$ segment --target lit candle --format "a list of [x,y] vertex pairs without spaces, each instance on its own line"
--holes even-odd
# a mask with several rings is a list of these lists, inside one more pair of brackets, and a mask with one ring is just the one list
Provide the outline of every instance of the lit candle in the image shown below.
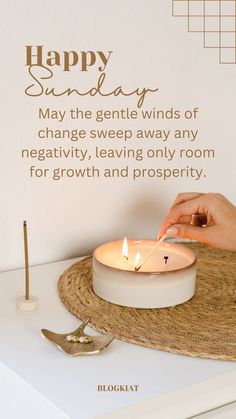
[[138,269],[136,268],[139,267],[141,260],[141,256],[140,252],[137,252],[136,257],[135,255],[134,270]]
[[[93,255],[93,288],[95,293],[103,299],[112,303],[124,306],[142,308],[157,308],[173,306],[180,304],[190,299],[194,294],[195,289],[196,267],[196,256],[190,249],[179,244],[162,242],[141,267],[139,271],[135,271],[135,267],[140,266],[140,261],[145,259],[157,242],[153,240],[126,240],[127,245],[119,241],[112,242],[104,244],[96,249]],[[169,260],[166,264],[166,256]]]
[[123,242],[122,249],[122,255],[127,261],[128,259],[128,242],[126,237],[125,237]]

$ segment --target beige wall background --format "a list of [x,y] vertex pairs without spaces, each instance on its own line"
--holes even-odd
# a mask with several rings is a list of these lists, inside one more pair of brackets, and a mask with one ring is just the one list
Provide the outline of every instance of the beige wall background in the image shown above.
[[[89,253],[100,243],[122,237],[155,237],[162,218],[175,195],[182,191],[219,191],[236,203],[235,177],[235,105],[236,65],[219,65],[217,49],[203,49],[202,34],[188,33],[186,18],[172,18],[171,0],[133,0],[114,2],[108,0],[90,1],[73,0],[69,1],[56,0],[46,1],[1,1],[1,150],[0,157],[1,177],[1,237],[0,270],[23,266],[23,252],[22,219],[28,219],[31,265]],[[110,50],[115,51],[107,68],[108,86],[117,86],[121,83],[126,87],[148,86],[158,86],[161,93],[148,97],[145,108],[191,108],[195,106],[200,108],[199,120],[196,125],[200,132],[199,148],[215,148],[216,156],[214,160],[204,161],[184,160],[174,163],[177,168],[192,165],[206,169],[207,177],[197,182],[192,179],[172,179],[166,182],[156,179],[144,179],[135,183],[130,179],[109,180],[67,180],[55,182],[33,180],[26,177],[25,168],[30,165],[20,158],[20,148],[40,146],[36,140],[36,132],[44,123],[36,119],[38,106],[59,108],[78,107],[90,109],[104,108],[117,109],[127,107],[135,109],[136,103],[135,98],[79,98],[74,96],[57,99],[49,97],[29,98],[23,92],[29,81],[25,66],[25,45],[41,45],[50,50]],[[134,121],[131,127],[158,128],[158,121],[143,123]],[[75,70],[70,74],[70,85],[81,85],[79,72]],[[130,126],[130,122],[108,122],[105,127],[124,128]],[[152,166],[167,167],[165,162],[152,162]],[[173,128],[177,123],[167,122],[161,126]],[[93,122],[85,122],[82,126],[92,128]],[[191,127],[191,122],[179,124],[184,128]],[[91,82],[97,78],[91,71]],[[119,161],[116,165],[122,167],[125,162]],[[62,85],[65,76],[61,71]],[[145,167],[146,161],[139,165]],[[113,143],[119,145],[119,139]]]

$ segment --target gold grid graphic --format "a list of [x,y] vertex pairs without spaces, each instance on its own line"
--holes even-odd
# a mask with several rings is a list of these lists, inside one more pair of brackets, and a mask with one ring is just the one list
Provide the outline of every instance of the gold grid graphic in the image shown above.
[[236,64],[236,0],[172,0],[172,15],[175,17],[183,17],[187,18],[188,32],[199,32],[203,34],[204,48],[215,48],[219,50],[219,62],[222,64]]

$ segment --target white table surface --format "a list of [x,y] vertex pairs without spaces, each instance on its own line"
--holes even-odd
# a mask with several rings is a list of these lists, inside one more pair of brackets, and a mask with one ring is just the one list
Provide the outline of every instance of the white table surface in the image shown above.
[[[73,259],[34,267],[30,269],[31,279],[31,292],[39,298],[39,308],[34,312],[19,312],[16,308],[16,298],[23,293],[24,271],[20,270],[9,271],[0,274],[1,291],[0,296],[0,385],[1,414],[4,419],[24,418],[45,419],[60,419],[64,418],[81,419],[87,419],[155,396],[162,395],[189,385],[236,370],[236,363],[218,360],[208,360],[173,354],[162,351],[154,350],[115,340],[107,350],[98,355],[72,358],[65,355],[54,346],[41,337],[40,330],[45,328],[62,333],[70,332],[77,327],[80,321],[67,311],[59,299],[57,292],[57,283],[59,275],[77,259]],[[139,392],[106,393],[97,392],[98,384],[139,384]],[[89,327],[88,332],[96,333]]]

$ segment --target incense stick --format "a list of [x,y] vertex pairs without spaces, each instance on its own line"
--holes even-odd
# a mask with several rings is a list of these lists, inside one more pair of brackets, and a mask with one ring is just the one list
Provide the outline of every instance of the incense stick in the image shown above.
[[18,310],[25,311],[31,311],[36,309],[38,305],[38,298],[34,296],[30,295],[29,268],[28,244],[27,222],[23,220],[23,224],[24,246],[25,268],[25,292],[23,296],[18,297],[16,305]]
[[24,240],[24,244],[25,262],[25,299],[28,300],[29,300],[30,296],[29,295],[29,265],[28,250],[28,246],[27,227],[27,223],[25,220],[23,223]]
[[159,239],[155,245],[150,251],[142,262],[136,267],[135,266],[135,271],[139,271],[140,269],[150,257],[152,254],[159,246],[167,237],[167,235],[163,235],[161,239]]

